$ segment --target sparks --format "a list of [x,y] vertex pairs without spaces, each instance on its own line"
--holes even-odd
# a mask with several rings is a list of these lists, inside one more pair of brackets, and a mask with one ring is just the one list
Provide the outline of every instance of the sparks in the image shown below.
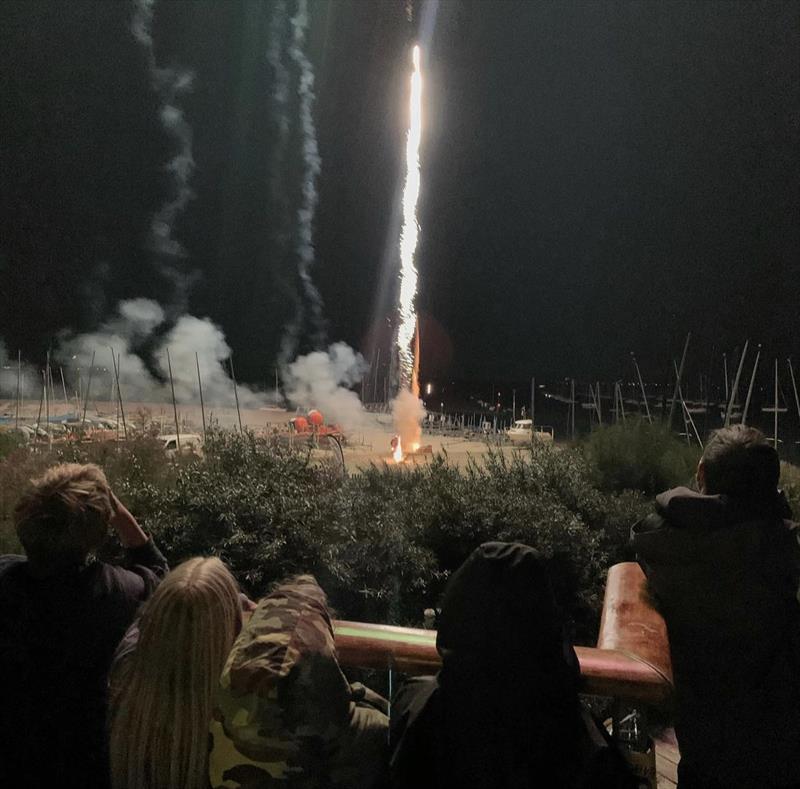
[[413,72],[410,83],[410,121],[406,144],[407,172],[403,195],[403,225],[400,240],[400,323],[398,333],[398,351],[401,388],[411,388],[416,358],[412,346],[416,325],[415,301],[418,277],[415,260],[419,231],[417,216],[417,206],[420,189],[420,174],[419,153],[422,125],[422,76],[420,66],[420,47],[415,45],[412,51]]

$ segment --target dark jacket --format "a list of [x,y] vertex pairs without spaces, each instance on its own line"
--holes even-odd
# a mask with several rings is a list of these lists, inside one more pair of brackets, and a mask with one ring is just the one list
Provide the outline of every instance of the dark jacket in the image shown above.
[[44,578],[34,577],[24,556],[0,558],[0,727],[0,787],[102,787],[108,783],[104,736],[107,675],[114,651],[142,601],[148,597],[168,568],[160,551],[151,542],[126,552],[126,568],[93,561],[82,567]]
[[401,688],[392,705],[390,736],[392,785],[398,789],[424,789],[429,788],[490,789],[630,786],[630,782],[619,756],[583,712],[578,696],[579,668],[575,651],[566,637],[542,560],[533,549],[518,544],[486,543],[476,550],[449,581],[442,605],[436,644],[444,663],[437,677],[413,679]]
[[703,495],[682,487],[657,496],[656,512],[633,527],[633,545],[648,580],[648,588],[667,623],[677,695],[676,728],[684,770],[701,780],[704,776],[730,787],[788,786],[800,780],[800,608],[797,597],[800,567],[797,525],[785,519],[791,514],[782,497],[756,504],[729,497]]

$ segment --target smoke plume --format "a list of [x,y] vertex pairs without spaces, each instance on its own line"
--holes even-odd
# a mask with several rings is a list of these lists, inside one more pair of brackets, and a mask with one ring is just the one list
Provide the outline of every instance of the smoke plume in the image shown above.
[[[169,347],[176,398],[182,404],[199,402],[197,360],[200,366],[204,397],[207,403],[231,406],[233,402],[233,385],[225,366],[231,352],[222,332],[210,319],[184,315],[162,336],[156,335],[164,326],[167,319],[162,307],[153,301],[141,298],[120,302],[118,313],[92,333],[77,335],[63,334],[57,357],[87,371],[95,352],[95,366],[111,366],[111,348],[120,355],[120,388],[126,400],[148,402],[169,401],[171,397],[166,351]],[[263,396],[245,386],[238,386],[240,404],[252,407],[264,404]],[[151,360],[160,378],[151,374],[139,354],[138,347],[149,340],[155,342]]]
[[10,400],[9,408],[12,416],[15,412],[14,403],[17,399],[19,382],[19,394],[22,400],[38,399],[41,393],[42,385],[42,376],[39,370],[23,361],[19,363],[17,355],[9,356],[5,345],[0,339],[0,398]]
[[397,396],[392,403],[392,411],[395,427],[400,437],[403,451],[408,453],[421,443],[421,426],[426,414],[423,402],[407,389],[401,389]]
[[284,369],[283,378],[286,395],[295,406],[305,409],[316,408],[322,412],[328,423],[336,423],[349,430],[365,428],[373,424],[368,413],[364,410],[358,396],[348,388],[360,380],[367,369],[365,360],[344,343],[335,343],[326,351],[313,352],[299,358]]
[[163,128],[177,145],[177,151],[167,164],[165,169],[169,175],[170,195],[153,217],[149,231],[148,244],[155,254],[157,268],[173,285],[174,311],[179,312],[185,310],[187,295],[187,278],[177,265],[177,260],[186,256],[185,250],[174,234],[175,223],[194,195],[189,182],[195,167],[192,150],[192,131],[176,99],[192,88],[193,74],[190,70],[160,67],[156,62],[152,32],[155,0],[134,0],[134,13],[130,31],[141,46],[145,56],[151,83],[161,102],[159,116]]
[[[301,204],[297,214],[297,241],[298,271],[304,298],[311,310],[311,322],[315,345],[321,344],[324,337],[323,305],[321,296],[312,279],[311,272],[315,257],[313,241],[314,222],[318,198],[316,182],[321,169],[321,160],[318,149],[316,130],[313,115],[313,107],[315,100],[313,67],[305,52],[306,34],[309,21],[307,0],[298,0],[296,15],[291,18],[292,38],[289,48],[289,55],[299,71],[298,80],[299,118],[302,135],[302,155],[304,167]],[[292,358],[296,352],[300,333],[304,322],[304,308],[301,300],[294,318],[287,328],[282,346],[281,356],[284,362]]]

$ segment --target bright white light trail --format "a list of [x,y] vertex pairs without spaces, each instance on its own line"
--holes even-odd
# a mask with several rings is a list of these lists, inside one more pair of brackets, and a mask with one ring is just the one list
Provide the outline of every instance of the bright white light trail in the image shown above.
[[411,346],[416,326],[415,302],[418,277],[415,261],[419,230],[417,218],[417,206],[420,189],[419,149],[421,137],[422,76],[420,66],[420,47],[415,45],[412,52],[413,68],[410,86],[410,120],[406,146],[407,170],[403,196],[403,224],[400,239],[400,323],[398,333],[398,342],[400,386],[407,389],[411,387],[414,368],[414,354]]

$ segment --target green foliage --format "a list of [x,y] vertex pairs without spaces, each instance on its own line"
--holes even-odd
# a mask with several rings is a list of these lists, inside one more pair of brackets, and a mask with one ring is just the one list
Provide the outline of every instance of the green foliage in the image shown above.
[[800,518],[800,467],[787,462],[781,462],[781,471],[780,484],[786,496],[795,518],[796,519]]
[[538,445],[510,456],[493,451],[458,470],[443,454],[424,466],[375,466],[344,479],[310,462],[309,455],[248,435],[214,433],[206,445],[206,457],[169,460],[155,442],[143,440],[124,445],[72,445],[55,450],[52,456],[27,453],[0,462],[0,495],[6,535],[10,527],[10,510],[24,483],[50,463],[59,461],[96,462],[104,467],[112,484],[174,564],[194,554],[216,554],[226,561],[251,596],[258,597],[274,582],[291,573],[315,573],[343,619],[418,625],[424,608],[437,605],[449,575],[482,541],[514,539],[537,548],[550,564],[558,599],[574,621],[579,640],[593,642],[607,567],[624,556],[630,526],[648,509],[641,494],[610,494],[599,489],[583,453]]
[[24,445],[25,440],[21,433],[10,430],[4,429],[0,431],[0,459],[5,458]]
[[595,480],[599,487],[608,491],[638,490],[648,495],[652,495],[669,488],[688,483],[693,477],[701,453],[696,447],[687,445],[660,424],[651,424],[642,419],[629,419],[625,422],[593,430],[583,444],[583,452],[594,470]]

